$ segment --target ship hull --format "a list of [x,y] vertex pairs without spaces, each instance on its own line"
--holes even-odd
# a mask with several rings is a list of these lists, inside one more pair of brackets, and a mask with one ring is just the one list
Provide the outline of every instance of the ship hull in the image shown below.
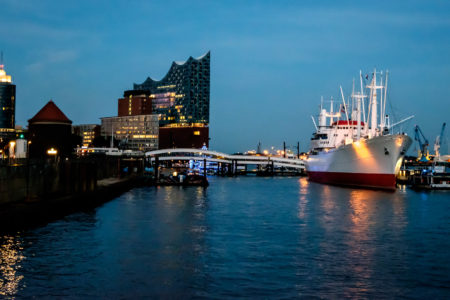
[[306,162],[306,167],[309,178],[311,181],[329,184],[393,190],[396,186],[396,175],[399,171],[403,157],[412,142],[411,138],[405,135],[392,135],[382,136],[349,144],[327,152],[323,151],[315,155],[310,155]]

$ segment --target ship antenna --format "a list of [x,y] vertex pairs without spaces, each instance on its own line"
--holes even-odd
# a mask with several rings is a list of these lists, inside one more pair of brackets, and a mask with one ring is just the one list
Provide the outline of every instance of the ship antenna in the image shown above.
[[361,93],[360,91],[362,98],[362,109],[363,121],[366,127],[366,118],[365,111],[364,94],[363,83],[362,70],[360,70],[360,83]]
[[346,115],[347,123],[349,120],[348,113],[347,111],[347,107],[345,102],[345,98],[344,98],[342,86],[340,86],[341,95],[344,106],[344,110]]
[[386,109],[387,93],[388,81],[388,77],[389,71],[387,70],[386,69],[385,85],[384,91],[385,93],[384,98],[383,117],[387,116],[386,115]]

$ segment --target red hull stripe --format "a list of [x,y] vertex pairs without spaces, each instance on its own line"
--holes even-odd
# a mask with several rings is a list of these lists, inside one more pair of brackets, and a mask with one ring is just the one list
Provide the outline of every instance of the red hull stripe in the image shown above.
[[396,180],[395,175],[391,174],[378,174],[356,173],[329,172],[308,172],[309,179],[315,182],[333,184],[337,185],[356,186],[374,188],[391,189],[395,189],[396,185]]

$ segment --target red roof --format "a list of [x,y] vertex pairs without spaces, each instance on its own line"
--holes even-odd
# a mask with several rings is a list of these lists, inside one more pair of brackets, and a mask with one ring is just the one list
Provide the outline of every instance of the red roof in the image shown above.
[[32,123],[40,122],[63,123],[72,124],[72,121],[68,119],[64,113],[60,110],[52,100],[50,100],[34,117],[27,121],[31,124]]

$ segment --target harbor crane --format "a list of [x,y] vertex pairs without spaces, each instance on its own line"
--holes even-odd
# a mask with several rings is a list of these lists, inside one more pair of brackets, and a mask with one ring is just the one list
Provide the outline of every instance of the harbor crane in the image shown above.
[[440,149],[443,138],[446,125],[446,123],[444,122],[441,129],[440,135],[436,137],[435,144],[434,143],[435,159],[438,160],[439,160],[440,156]]
[[419,147],[420,147],[418,160],[424,162],[430,161],[429,160],[429,154],[428,149],[429,143],[427,139],[424,135],[422,131],[418,125],[416,125],[415,128],[415,140],[419,143]]

